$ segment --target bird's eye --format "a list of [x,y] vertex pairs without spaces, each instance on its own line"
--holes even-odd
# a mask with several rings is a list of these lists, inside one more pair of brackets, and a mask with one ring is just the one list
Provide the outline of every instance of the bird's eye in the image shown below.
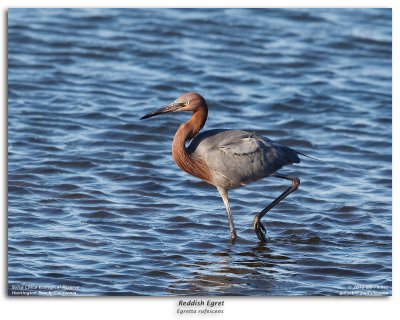
[[185,104],[183,105],[188,106],[190,103],[190,101],[187,101],[183,103]]

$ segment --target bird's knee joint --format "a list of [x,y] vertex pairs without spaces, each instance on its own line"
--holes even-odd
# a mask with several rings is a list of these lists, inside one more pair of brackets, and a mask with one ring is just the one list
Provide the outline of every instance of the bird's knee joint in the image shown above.
[[290,180],[292,180],[292,186],[295,190],[296,189],[299,187],[300,183],[300,179],[298,177],[294,177]]

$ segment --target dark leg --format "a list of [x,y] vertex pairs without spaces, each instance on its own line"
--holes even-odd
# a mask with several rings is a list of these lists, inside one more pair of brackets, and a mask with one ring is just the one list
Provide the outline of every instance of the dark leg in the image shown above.
[[264,226],[263,226],[261,222],[261,218],[283,199],[291,193],[297,189],[300,184],[300,179],[296,177],[277,174],[274,174],[270,176],[273,176],[287,180],[291,180],[292,184],[288,189],[287,189],[269,205],[254,217],[253,226],[256,234],[260,241],[266,242],[266,235],[265,237],[266,230]]

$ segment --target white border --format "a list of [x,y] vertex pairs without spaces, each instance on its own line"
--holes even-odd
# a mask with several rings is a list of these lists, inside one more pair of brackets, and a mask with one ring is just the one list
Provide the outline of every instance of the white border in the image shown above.
[[[185,319],[189,317],[176,315],[178,298],[128,297],[64,298],[7,298],[7,294],[6,209],[6,201],[7,183],[5,179],[7,173],[6,160],[6,137],[7,77],[6,62],[7,56],[6,47],[7,31],[6,27],[7,8],[18,7],[289,7],[393,7],[393,96],[393,164],[397,164],[393,169],[393,195],[399,194],[399,172],[398,168],[400,147],[397,139],[399,131],[399,96],[399,81],[396,75],[400,75],[398,59],[399,53],[400,26],[398,21],[400,10],[400,2],[395,0],[374,1],[368,0],[360,1],[348,0],[330,1],[245,1],[212,1],[192,2],[171,0],[167,2],[149,0],[137,3],[127,0],[99,1],[100,0],[62,1],[17,1],[1,0],[1,7],[1,59],[1,100],[4,106],[0,115],[1,135],[0,148],[2,152],[1,163],[3,182],[0,187],[2,222],[0,245],[2,249],[0,306],[3,319],[44,319],[69,319],[94,319],[98,320],[107,319]],[[225,311],[223,315],[201,316],[201,318],[236,319],[250,318],[269,319],[336,319],[393,319],[398,312],[394,311],[395,301],[398,297],[399,281],[395,271],[399,261],[398,248],[398,237],[393,233],[393,297],[389,298],[324,297],[320,298],[288,298],[273,298],[269,297],[251,298],[230,297],[225,299]],[[399,207],[399,196],[393,198],[393,213],[397,212]],[[398,218],[393,214],[393,230],[400,230]],[[190,318],[199,318],[199,316],[190,316]]]

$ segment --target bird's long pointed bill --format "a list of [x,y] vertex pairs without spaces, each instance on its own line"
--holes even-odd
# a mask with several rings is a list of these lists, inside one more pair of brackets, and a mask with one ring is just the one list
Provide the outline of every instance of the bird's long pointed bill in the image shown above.
[[172,103],[164,107],[159,109],[151,112],[147,114],[140,118],[141,119],[146,119],[160,114],[172,112],[176,112],[180,110],[184,105],[183,103]]

